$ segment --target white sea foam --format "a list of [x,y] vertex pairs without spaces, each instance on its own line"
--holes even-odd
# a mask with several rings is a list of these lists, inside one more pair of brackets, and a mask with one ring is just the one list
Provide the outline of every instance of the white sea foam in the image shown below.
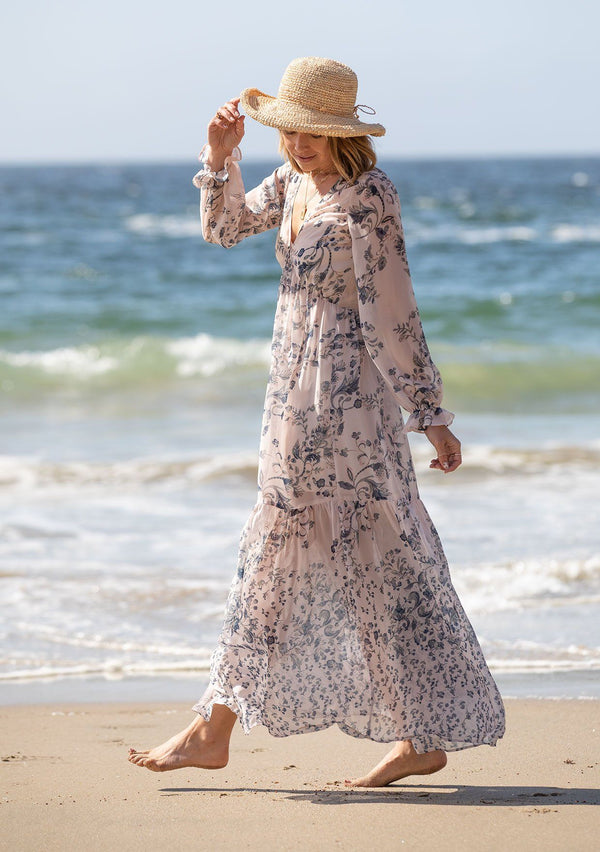
[[[207,671],[221,620],[228,582],[218,579],[198,580],[191,576],[148,576],[138,569],[136,576],[120,567],[118,574],[99,565],[94,575],[85,570],[80,580],[71,572],[48,582],[36,573],[34,596],[31,591],[31,577],[8,578],[8,584],[19,585],[22,593],[7,597],[9,608],[3,654],[0,660],[0,681],[97,676],[111,678]],[[579,631],[579,635],[566,640],[554,631],[547,631],[548,640],[488,638],[486,632],[495,613],[503,612],[501,624],[507,624],[507,618],[522,620],[521,630],[515,623],[510,632],[516,637],[523,636],[523,609],[540,614],[570,604],[572,608],[587,607],[588,613],[600,600],[600,556],[587,559],[509,561],[498,564],[482,564],[455,571],[455,585],[470,615],[478,613],[482,628],[481,643],[493,671],[507,673],[600,670],[600,649],[594,644],[593,631]],[[201,646],[195,639],[198,633],[203,637]]]
[[468,610],[473,613],[491,613],[504,611],[553,609],[565,606],[590,606],[600,603],[600,555],[593,555],[587,558],[575,558],[567,559],[547,558],[508,560],[498,563],[478,564],[466,567],[456,566],[454,573],[455,585]]
[[574,173],[571,177],[571,182],[573,186],[580,187],[584,187],[588,186],[590,181],[589,176],[586,172],[580,171]]
[[210,671],[210,653],[195,651],[195,655],[185,660],[161,663],[145,662],[127,662],[118,658],[66,665],[58,665],[48,664],[34,667],[8,670],[0,673],[0,682],[31,680],[45,680],[68,677],[79,677],[102,676],[106,678],[115,679],[138,676],[150,676],[175,674],[182,675]]
[[[230,368],[258,367],[267,368],[270,358],[270,341],[263,339],[242,340],[233,338],[223,338],[201,333],[193,337],[168,339],[139,336],[131,339],[109,341],[96,345],[83,345],[79,347],[63,347],[51,350],[13,352],[0,349],[0,370],[3,366],[55,377],[83,381],[113,374],[117,381],[122,375],[136,381],[156,375],[160,377],[173,373],[181,377],[211,377]],[[24,381],[20,376],[17,381]]]
[[[258,388],[264,388],[271,357],[271,342],[267,339],[236,339],[201,333],[194,336],[171,339],[147,335],[102,341],[96,344],[39,351],[14,352],[0,349],[0,388],[19,398],[33,399],[57,391],[68,395],[69,401],[88,403],[89,394],[101,394],[103,399],[114,393],[127,393],[127,405],[134,394],[150,395],[167,389],[185,394],[188,383],[203,393],[208,404],[218,398],[237,404],[251,387],[257,389],[254,399],[260,399]],[[440,344],[436,345],[436,357],[444,375],[447,391],[467,410],[515,411],[525,404],[531,410],[546,410],[556,403],[564,407],[570,400],[571,410],[588,411],[592,405],[599,360],[594,353],[578,352],[551,345],[483,344]],[[496,298],[508,309],[513,295],[501,292]],[[567,290],[564,299],[573,298]]]
[[[410,243],[423,242],[452,241],[457,240],[468,245],[480,245],[507,242],[531,242],[547,236],[545,231],[525,225],[502,225],[483,227],[458,227],[451,225],[446,225],[435,228],[427,228],[411,222],[407,230],[410,234]],[[160,236],[177,239],[203,236],[200,220],[192,216],[162,215],[146,213],[130,216],[125,221],[125,226],[130,232],[153,237]],[[567,223],[559,223],[550,229],[549,236],[551,240],[562,243],[577,242],[600,242],[600,225],[574,225]],[[419,196],[412,201],[418,210],[430,210],[439,206],[439,201],[429,196]],[[471,202],[465,201],[459,206],[459,212],[464,219],[471,219],[476,210]]]
[[172,238],[191,237],[202,237],[202,229],[198,214],[195,219],[191,216],[161,215],[144,213],[133,215],[125,219],[125,226],[129,231],[148,236],[163,236]]
[[[600,468],[600,442],[596,441],[581,445],[553,444],[537,447],[505,447],[486,444],[471,444],[463,450],[463,465],[460,475],[461,479],[492,475],[530,476],[582,469],[589,471]],[[419,466],[423,468],[431,452],[430,448],[422,443],[415,443],[412,449],[413,455]]]
[[[0,456],[0,489],[42,489],[48,487],[71,490],[75,487],[100,486],[112,487],[160,484],[170,482],[193,484],[234,475],[252,479],[256,478],[258,461],[256,450],[212,454],[182,458],[141,457],[107,462],[49,461],[34,457],[12,456]],[[490,476],[508,475],[516,477],[555,474],[563,469],[568,471],[600,469],[600,446],[592,443],[586,446],[568,446],[560,445],[537,448],[505,448],[486,445],[472,445],[464,450],[461,481]],[[418,444],[412,449],[418,467],[425,467],[431,452],[426,445]]]
[[458,237],[464,244],[474,245],[504,242],[529,242],[533,241],[538,237],[538,233],[535,229],[524,226],[506,226],[504,227],[495,227],[483,228],[463,229],[458,232]]
[[600,224],[596,225],[576,225],[565,223],[556,225],[552,230],[551,235],[554,242],[561,243],[600,242]]
[[497,672],[514,673],[538,673],[566,671],[594,671],[600,669],[600,647],[570,644],[565,646],[555,644],[523,640],[490,640],[480,637],[480,641],[488,663],[491,669]]
[[[406,230],[412,244],[461,243],[465,245],[480,245],[509,242],[532,242],[537,240],[543,235],[537,229],[522,225],[501,225],[485,227],[479,227],[472,225],[468,227],[451,224],[447,224],[436,226],[429,226],[414,222],[406,223]],[[475,209],[467,204],[462,211],[463,218],[468,219],[475,213]]]
[[[17,667],[11,667],[0,672],[0,681],[4,683],[35,680],[44,681],[60,678],[80,678],[99,676],[109,679],[121,679],[143,676],[186,676],[209,672],[212,648],[195,648],[186,652],[181,648],[177,659],[162,660],[150,659],[131,660],[117,655],[92,661],[65,663],[48,663]],[[511,642],[499,640],[491,641],[481,638],[481,644],[489,667],[496,674],[515,674],[519,673],[540,674],[592,671],[600,671],[600,648],[570,645],[564,647],[543,643],[520,641]],[[148,653],[154,653],[149,646]]]
[[226,476],[237,475],[255,478],[257,471],[257,452],[237,452],[239,453],[215,454],[186,459],[136,458],[130,460],[109,462],[51,462],[33,458],[0,456],[0,488],[38,489],[51,486],[70,490],[75,486],[112,486],[158,484],[170,481],[192,484]]
[[4,350],[0,350],[0,360],[13,367],[30,368],[38,369],[49,374],[60,374],[85,378],[95,375],[102,374],[114,369],[118,366],[118,360],[114,357],[102,353],[98,346],[84,345],[80,347],[63,347],[51,350],[38,352],[34,351],[11,352]]
[[439,200],[434,197],[430,196],[422,195],[424,196],[416,196],[412,202],[414,206],[418,209],[425,210],[434,209],[439,206]]
[[[411,244],[460,243],[473,246],[500,243],[525,242],[549,242],[566,244],[573,243],[600,242],[600,224],[577,225],[565,222],[542,227],[533,227],[525,225],[502,225],[461,227],[451,224],[446,224],[435,227],[423,225],[417,222],[406,223],[406,229]],[[470,218],[475,211],[469,207],[465,207],[462,212],[464,219]]]
[[206,334],[202,333],[192,337],[179,339],[167,343],[165,350],[177,359],[177,373],[181,376],[211,376],[231,367],[240,367],[259,364],[268,366],[270,357],[270,342],[265,340],[255,340],[241,341],[234,339],[218,339]]
[[[139,637],[112,638],[101,634],[91,634],[81,630],[72,630],[68,631],[48,625],[35,625],[35,633],[46,641],[56,644],[78,648],[95,649],[129,654],[140,652],[157,657],[193,657],[197,655],[199,659],[210,657],[211,649],[203,648],[184,642],[177,643],[173,642],[140,641]],[[26,632],[30,628],[24,623],[23,628]],[[219,590],[223,591],[219,583]]]
[[[429,230],[410,227],[412,243],[420,232],[421,238],[434,240],[442,238],[457,239],[464,243],[471,244],[535,240],[538,235],[536,230],[523,226],[504,226],[466,229],[449,227]],[[136,214],[125,219],[125,227],[131,232],[148,236],[162,236],[172,238],[202,237],[202,230],[199,218],[172,215]],[[439,205],[439,201],[429,196],[420,196],[414,199],[415,206],[421,210],[433,209]],[[462,218],[471,218],[477,210],[469,201],[464,201],[459,208]]]

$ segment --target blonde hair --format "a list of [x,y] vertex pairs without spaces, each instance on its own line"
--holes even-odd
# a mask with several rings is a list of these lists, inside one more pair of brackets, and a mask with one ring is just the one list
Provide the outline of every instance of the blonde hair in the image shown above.
[[[367,135],[351,137],[327,137],[330,155],[336,171],[348,182],[353,183],[364,173],[375,167],[377,158],[371,138]],[[297,161],[289,153],[286,148],[282,131],[279,131],[279,151],[283,158],[290,163],[292,169],[299,173],[304,173]]]

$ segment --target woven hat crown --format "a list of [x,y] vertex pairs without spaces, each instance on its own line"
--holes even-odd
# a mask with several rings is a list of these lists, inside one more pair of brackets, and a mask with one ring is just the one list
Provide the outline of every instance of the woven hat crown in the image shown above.
[[341,116],[353,116],[358,86],[356,74],[347,66],[334,60],[315,57],[298,58],[291,62],[284,72],[278,91],[278,99],[329,114],[337,114]]

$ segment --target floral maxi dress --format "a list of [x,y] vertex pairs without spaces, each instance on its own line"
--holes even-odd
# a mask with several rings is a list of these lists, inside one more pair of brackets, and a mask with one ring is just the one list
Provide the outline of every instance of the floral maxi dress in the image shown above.
[[[214,703],[225,704],[238,715],[246,733],[260,723],[275,737],[314,731],[336,724],[347,734],[383,742],[411,739],[417,751],[454,750],[496,741],[504,732],[503,705],[472,628],[455,593],[438,535],[419,497],[406,432],[452,421],[453,415],[441,408],[442,385],[425,341],[409,275],[396,188],[379,168],[365,173],[353,184],[340,179],[304,222],[292,244],[291,213],[301,178],[286,163],[246,195],[237,161],[227,159],[228,180],[223,183],[207,168],[193,179],[201,189],[201,216],[205,240],[227,247],[267,229],[277,228],[276,253],[282,268],[260,445],[258,500],[241,535],[238,570],[227,600],[224,624],[212,660],[209,686],[194,709],[208,720]],[[405,426],[400,407],[411,413]]]

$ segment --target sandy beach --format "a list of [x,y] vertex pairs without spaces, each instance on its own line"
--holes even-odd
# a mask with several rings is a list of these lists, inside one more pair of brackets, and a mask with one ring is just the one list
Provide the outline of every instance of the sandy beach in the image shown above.
[[127,748],[156,745],[191,720],[189,705],[145,704],[81,704],[0,708],[2,739],[2,850],[150,850],[166,848],[181,850],[339,850],[432,848],[452,850],[592,850],[600,833],[600,790],[600,701],[508,700],[508,733],[495,749],[483,747],[452,754],[445,770],[429,778],[415,777],[381,790],[344,789],[343,778],[368,769],[386,750],[386,746],[346,737],[336,728],[314,734],[278,739],[259,728],[246,737],[238,725],[233,733],[230,766],[215,772],[186,770],[156,775],[127,763]]

